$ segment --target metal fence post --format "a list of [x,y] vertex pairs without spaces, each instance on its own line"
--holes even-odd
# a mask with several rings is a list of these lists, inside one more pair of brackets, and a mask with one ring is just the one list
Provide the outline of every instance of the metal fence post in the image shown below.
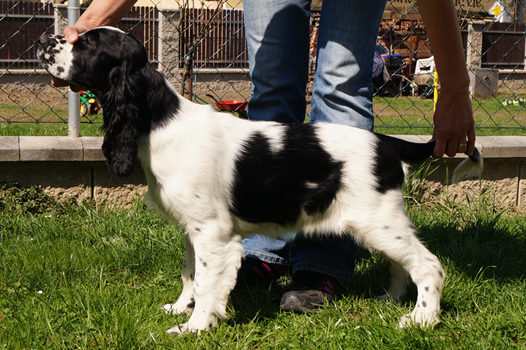
[[[71,137],[80,137],[80,96],[78,92],[73,92],[69,87],[68,94],[68,135]],[[68,25],[74,25],[79,18],[80,10],[79,0],[69,0],[67,9],[68,17]]]
[[181,13],[180,9],[172,9],[160,8],[158,14],[159,29],[158,32],[158,53],[159,71],[170,81],[177,87],[182,79],[179,72],[180,32]]

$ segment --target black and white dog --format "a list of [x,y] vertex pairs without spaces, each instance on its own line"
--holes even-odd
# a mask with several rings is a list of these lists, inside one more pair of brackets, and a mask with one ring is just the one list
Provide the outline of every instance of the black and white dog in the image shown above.
[[[188,323],[170,328],[169,333],[185,333],[214,328],[217,317],[225,317],[228,297],[236,282],[237,273],[244,255],[241,238],[256,232],[276,237],[283,233],[302,230],[313,238],[326,234],[349,235],[362,245],[383,255],[389,263],[392,276],[391,284],[384,298],[398,300],[404,293],[411,277],[418,289],[416,306],[412,313],[401,318],[400,325],[417,324],[430,327],[438,322],[441,295],[445,276],[439,260],[419,241],[405,212],[402,193],[405,176],[405,164],[423,160],[432,154],[434,143],[416,144],[350,127],[331,124],[282,124],[274,122],[252,122],[214,111],[211,107],[192,103],[179,96],[171,85],[149,64],[144,47],[134,38],[114,28],[104,27],[83,33],[75,45],[70,45],[61,35],[41,37],[38,52],[40,62],[54,77],[85,86],[94,91],[103,106],[105,135],[103,149],[110,171],[120,176],[129,175],[139,160],[146,175],[149,188],[147,198],[162,215],[185,229],[185,264],[182,270],[183,290],[176,303],[163,306],[166,312],[174,314],[193,311]],[[480,174],[482,166],[481,154],[477,151],[457,168],[456,179]]]

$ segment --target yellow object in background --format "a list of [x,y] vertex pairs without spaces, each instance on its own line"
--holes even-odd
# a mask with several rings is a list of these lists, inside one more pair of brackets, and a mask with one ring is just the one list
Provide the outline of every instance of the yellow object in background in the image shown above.
[[438,98],[438,87],[439,83],[438,78],[438,72],[435,70],[433,73],[433,82],[434,92],[433,96],[434,102],[434,111],[436,111],[436,106]]

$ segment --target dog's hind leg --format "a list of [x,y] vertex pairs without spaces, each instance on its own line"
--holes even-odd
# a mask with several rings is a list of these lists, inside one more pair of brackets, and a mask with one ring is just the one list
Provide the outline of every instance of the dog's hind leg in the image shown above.
[[162,308],[166,313],[171,314],[191,313],[194,307],[195,302],[194,299],[193,290],[195,271],[195,258],[194,249],[187,235],[185,235],[185,243],[184,260],[181,274],[183,283],[183,290],[175,304],[167,304]]
[[216,229],[208,229],[202,228],[201,232],[190,237],[195,250],[195,275],[193,287],[193,294],[195,302],[194,310],[187,323],[170,328],[167,333],[176,334],[193,333],[214,328],[216,324],[216,317],[225,318],[229,293],[235,286],[238,271],[241,265],[241,260],[245,253],[239,236],[231,233],[222,235],[218,233]]
[[432,327],[440,322],[438,316],[440,312],[440,300],[442,296],[442,290],[444,286],[445,274],[441,264],[437,257],[427,250],[415,237],[414,239],[419,243],[418,247],[415,243],[415,253],[413,259],[409,258],[405,266],[417,287],[418,293],[414,310],[408,315],[404,315],[400,320],[399,326],[403,328],[414,324],[426,327]]
[[409,274],[402,266],[390,259],[384,256],[385,261],[386,260],[390,270],[391,276],[391,283],[387,293],[383,295],[378,297],[381,300],[387,300],[398,301],[406,293],[409,283]]
[[411,314],[402,316],[398,326],[403,327],[413,325],[418,325],[426,327],[432,327],[439,322],[440,302],[445,278],[445,274],[440,262],[436,256],[431,253],[414,237],[415,240],[413,257],[408,257],[404,266],[408,271],[417,287],[418,294],[415,307]]
[[417,287],[418,295],[415,308],[410,315],[403,316],[400,321],[400,328],[412,324],[424,326],[433,326],[439,322],[440,302],[445,276],[443,269],[437,257],[428,251],[416,236],[409,220],[403,210],[393,210],[389,217],[383,216],[382,221],[390,224],[370,230],[366,235],[366,242],[372,250],[376,250],[397,265],[391,265],[396,269],[395,278],[389,290],[393,298],[402,292],[404,282],[399,278],[404,276],[397,264],[404,270],[408,272]]

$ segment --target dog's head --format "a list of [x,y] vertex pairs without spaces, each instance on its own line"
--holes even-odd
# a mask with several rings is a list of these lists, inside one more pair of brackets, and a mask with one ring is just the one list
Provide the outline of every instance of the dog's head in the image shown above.
[[43,35],[39,40],[38,57],[42,65],[53,77],[86,87],[100,94],[104,93],[114,85],[120,83],[123,75],[132,75],[145,67],[148,63],[146,52],[143,46],[138,40],[116,28],[110,27],[100,27],[80,34],[77,42],[73,45],[68,43],[63,35]]
[[160,93],[161,86],[166,86],[164,79],[148,62],[145,48],[137,39],[115,28],[109,27],[102,27],[82,33],[75,44],[69,44],[62,35],[44,35],[39,40],[38,56],[42,65],[53,77],[86,87],[94,92],[103,107],[104,122],[102,126],[105,136],[102,150],[108,162],[109,171],[121,176],[129,175],[133,169],[137,160],[137,149],[140,136],[148,133],[152,129],[152,116],[159,113],[157,106],[168,106],[167,98]]

